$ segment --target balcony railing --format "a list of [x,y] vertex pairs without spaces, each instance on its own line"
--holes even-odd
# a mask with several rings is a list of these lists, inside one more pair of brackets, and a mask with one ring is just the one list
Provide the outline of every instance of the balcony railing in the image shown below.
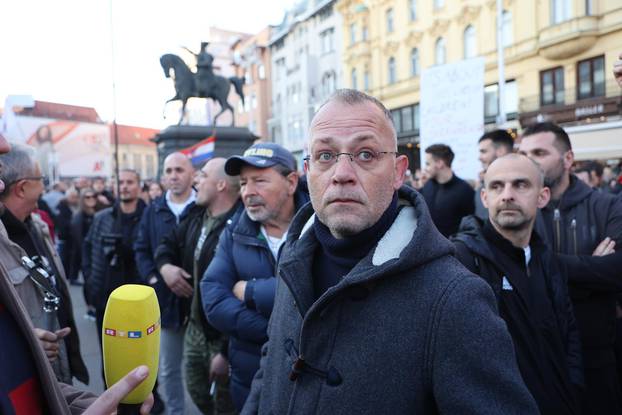
[[542,104],[540,95],[532,96],[528,96],[520,99],[519,104],[519,110],[521,113],[537,111],[543,109],[551,109],[563,107],[569,105],[579,104],[583,102],[588,102],[596,99],[620,97],[621,93],[621,90],[618,84],[614,80],[606,82],[605,87],[605,95],[593,97],[587,97],[583,99],[578,99],[578,91],[576,86],[571,89],[564,90],[563,98],[558,102],[547,104]]

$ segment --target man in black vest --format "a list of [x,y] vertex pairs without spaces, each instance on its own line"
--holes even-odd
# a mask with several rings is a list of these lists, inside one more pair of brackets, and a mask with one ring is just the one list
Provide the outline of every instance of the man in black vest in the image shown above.
[[[196,203],[183,221],[164,237],[155,254],[155,260],[160,273],[171,290],[180,297],[191,298],[189,320],[184,340],[184,355],[186,383],[188,391],[197,407],[205,414],[223,414],[235,412],[228,390],[228,361],[226,357],[227,343],[223,336],[207,322],[201,302],[199,282],[213,257],[218,239],[228,220],[241,205],[239,201],[239,176],[230,176],[225,173],[224,166],[226,160],[222,158],[214,158],[207,162],[195,177],[197,192]],[[216,381],[215,401],[210,392],[210,385]]]
[[568,292],[566,279],[557,266],[553,254],[533,230],[537,211],[548,203],[550,195],[549,189],[543,186],[543,175],[536,163],[525,156],[512,154],[499,158],[488,167],[481,192],[482,201],[490,216],[482,223],[475,215],[464,218],[459,232],[454,239],[457,249],[457,256],[464,265],[489,283],[497,297],[500,315],[505,321],[514,342],[517,361],[524,381],[538,404],[541,414],[579,414],[579,402],[576,394],[583,386],[583,373],[579,335]]

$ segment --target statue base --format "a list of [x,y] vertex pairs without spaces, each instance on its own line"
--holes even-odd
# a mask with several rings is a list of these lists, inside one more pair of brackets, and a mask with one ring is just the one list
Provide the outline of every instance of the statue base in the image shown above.
[[241,154],[259,138],[253,134],[245,127],[198,126],[178,125],[166,127],[151,140],[157,144],[158,162],[158,178],[160,177],[164,160],[168,155],[174,152],[189,148],[205,139],[209,137],[215,137],[214,150],[213,157],[227,157],[238,154]]

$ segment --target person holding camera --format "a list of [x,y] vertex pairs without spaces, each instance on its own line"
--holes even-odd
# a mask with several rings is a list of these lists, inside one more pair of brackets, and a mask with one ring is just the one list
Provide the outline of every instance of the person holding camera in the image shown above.
[[87,296],[96,309],[96,319],[101,343],[101,330],[107,299],[111,292],[121,285],[129,283],[139,283],[139,277],[132,248],[133,241],[136,237],[139,222],[145,205],[138,196],[140,192],[140,176],[136,171],[129,169],[122,169],[119,174],[119,202],[97,213],[84,241],[84,248],[82,270],[87,286]]

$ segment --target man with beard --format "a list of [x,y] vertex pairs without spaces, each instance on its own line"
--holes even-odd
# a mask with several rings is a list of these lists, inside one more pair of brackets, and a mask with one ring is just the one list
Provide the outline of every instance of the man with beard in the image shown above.
[[[491,163],[498,158],[513,152],[513,139],[507,130],[494,130],[485,133],[480,138],[478,142],[479,154],[479,160],[481,164],[483,173],[485,173]],[[475,192],[474,199],[475,210],[474,214],[482,220],[486,220],[488,217],[487,209],[483,205],[479,192]]]
[[536,231],[554,251],[568,279],[570,293],[581,337],[586,388],[583,400],[583,413],[622,413],[622,401],[614,351],[614,329],[616,314],[616,293],[622,292],[622,251],[615,252],[615,246],[622,243],[622,201],[614,196],[592,189],[570,173],[574,158],[569,137],[562,128],[552,123],[539,123],[525,129],[518,152],[528,156],[539,164],[545,175],[545,185],[551,189],[551,199],[541,212],[536,223]]
[[[107,300],[113,290],[124,284],[137,284],[141,282],[134,257],[133,244],[138,232],[138,225],[145,207],[144,202],[138,197],[140,190],[140,176],[136,171],[129,169],[124,169],[119,172],[119,197],[114,205],[97,213],[84,241],[82,269],[85,278],[89,303],[95,307],[97,331],[101,347],[102,326]],[[159,409],[162,405],[156,393],[156,404],[153,413],[160,413]]]
[[[201,294],[199,283],[213,256],[219,236],[231,217],[241,206],[239,199],[239,177],[225,174],[224,167],[226,160],[222,158],[213,158],[206,163],[195,177],[197,193],[196,203],[187,216],[173,231],[164,237],[156,252],[156,262],[161,275],[176,295],[186,300],[190,307],[189,321],[184,340],[184,361],[186,385],[192,399],[202,413],[223,415],[234,412],[228,385],[229,364],[226,356],[226,338],[207,322],[201,302]],[[210,394],[210,389],[215,381],[215,390]]]
[[583,373],[579,335],[569,297],[566,279],[557,266],[553,255],[533,229],[538,209],[546,206],[550,197],[549,189],[543,186],[543,174],[535,162],[523,155],[508,155],[495,160],[487,169],[481,194],[483,204],[488,210],[489,218],[483,223],[473,215],[463,219],[459,233],[453,238],[457,249],[457,257],[467,268],[487,281],[495,293],[498,301],[500,316],[505,320],[514,342],[517,361],[524,381],[537,402],[542,414],[578,414],[580,408],[577,393],[583,386]]
[[237,410],[241,410],[248,395],[253,377],[259,366],[262,345],[267,339],[267,325],[273,306],[276,281],[276,265],[279,249],[286,239],[288,227],[296,211],[309,199],[298,187],[298,178],[295,159],[289,151],[275,143],[258,143],[246,150],[243,156],[231,156],[224,165],[227,175],[240,176],[241,196],[245,209],[235,215],[222,233],[213,259],[203,277],[201,288],[203,305],[208,321],[218,330],[229,335],[229,356],[231,368],[230,391]]
[[169,155],[164,160],[163,171],[168,190],[164,195],[157,199],[145,209],[139,225],[139,231],[134,245],[137,267],[143,282],[153,287],[157,294],[161,310],[161,339],[159,381],[164,388],[164,400],[170,415],[184,415],[184,385],[182,377],[183,340],[189,311],[184,298],[177,295],[158,272],[155,260],[155,253],[163,237],[172,231],[185,217],[193,205],[197,194],[192,188],[194,169],[188,157],[181,153],[177,152]]
[[423,187],[421,192],[428,206],[430,214],[435,225],[446,238],[458,231],[461,218],[474,213],[474,190],[467,182],[456,176],[451,167],[454,158],[454,154],[450,147],[444,144],[435,144],[425,148],[425,170],[429,179]]

